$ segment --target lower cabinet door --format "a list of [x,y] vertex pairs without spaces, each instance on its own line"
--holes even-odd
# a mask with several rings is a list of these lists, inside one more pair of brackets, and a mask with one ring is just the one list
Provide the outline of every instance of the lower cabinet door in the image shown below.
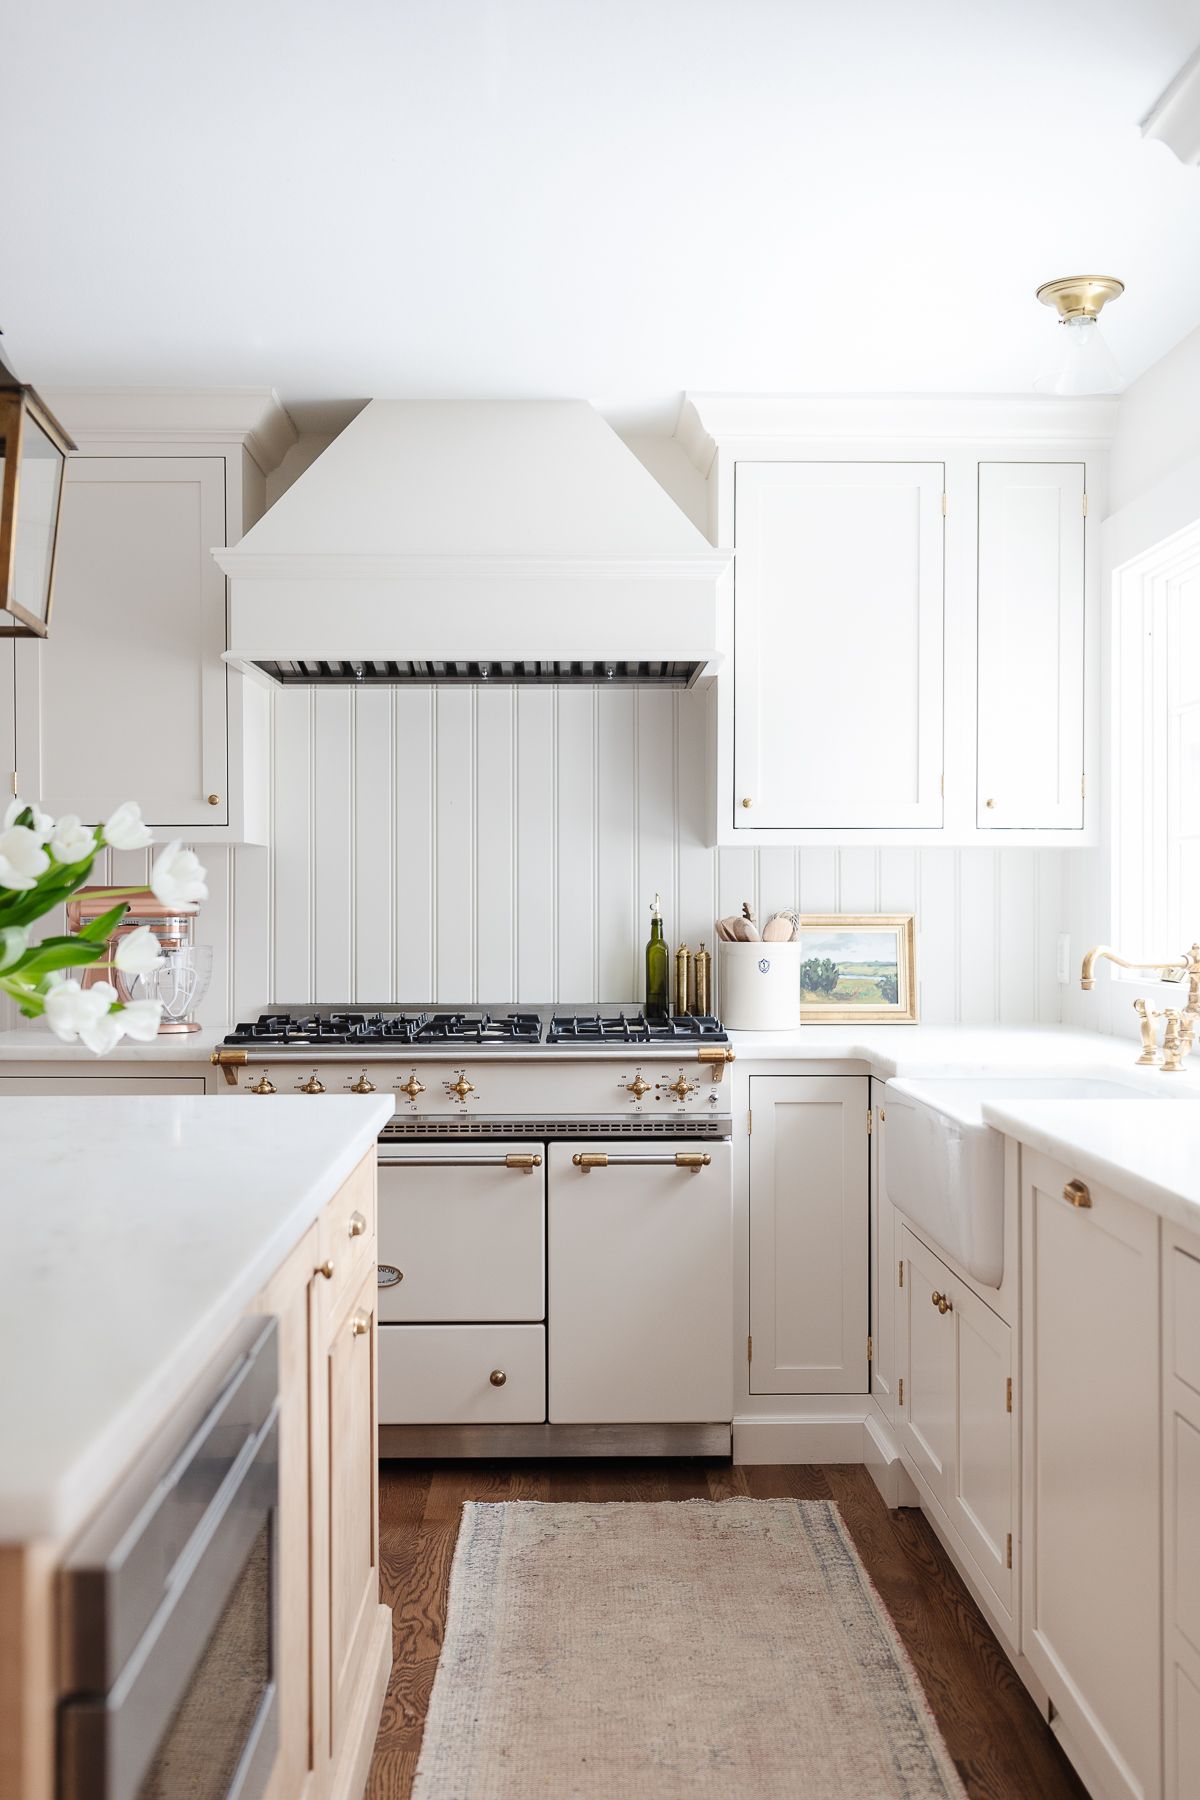
[[320,1368],[329,1471],[327,1537],[329,1621],[330,1747],[335,1759],[340,1753],[347,1721],[348,1702],[366,1640],[368,1621],[379,1601],[377,1459],[373,1404],[376,1377],[376,1273],[373,1267],[357,1292],[322,1332]]
[[381,1425],[543,1423],[546,1416],[546,1335],[544,1325],[383,1325],[379,1336],[379,1421]]
[[1100,1184],[1077,1182],[1076,1171],[1027,1150],[1022,1152],[1022,1558],[1021,1647],[1055,1707],[1054,1727],[1093,1792],[1107,1800],[1144,1800],[1161,1792],[1162,1715],[1159,1218]]
[[1013,1553],[1016,1459],[1015,1414],[1011,1409],[1012,1329],[957,1278],[951,1280],[956,1360],[956,1421],[953,1469],[947,1497],[947,1515],[977,1569],[1006,1613],[1012,1615],[1014,1594]]
[[[548,1222],[549,1258],[549,1418],[551,1423],[709,1423],[730,1421],[732,1414],[732,1202],[730,1145],[722,1142],[668,1144],[626,1141],[549,1145]],[[573,1162],[576,1153],[608,1159],[591,1168]],[[677,1163],[676,1156],[703,1158],[695,1164]]]
[[950,1271],[903,1225],[900,1236],[904,1273],[900,1312],[902,1398],[898,1390],[897,1418],[900,1422],[901,1446],[937,1501],[946,1506],[953,1478],[956,1399],[956,1355],[954,1315],[949,1305],[942,1310],[938,1302],[950,1299]]

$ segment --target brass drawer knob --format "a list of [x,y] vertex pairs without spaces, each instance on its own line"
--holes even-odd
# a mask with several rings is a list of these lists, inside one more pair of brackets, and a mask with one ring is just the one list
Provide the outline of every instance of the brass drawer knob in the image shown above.
[[1076,1208],[1087,1209],[1092,1207],[1092,1200],[1089,1189],[1086,1184],[1076,1178],[1066,1183],[1063,1189],[1063,1199]]
[[943,1315],[953,1310],[953,1303],[947,1295],[934,1290],[931,1295],[931,1302]]
[[355,1210],[350,1216],[348,1224],[349,1237],[353,1239],[362,1236],[366,1232],[367,1224],[365,1217],[360,1211]]
[[507,1377],[505,1371],[497,1369],[491,1372],[489,1378],[490,1383],[495,1387],[500,1387],[505,1385]]
[[748,796],[742,798],[741,804],[744,809],[750,809],[753,804],[752,798]]
[[210,793],[207,797],[207,803],[213,807],[220,805],[221,801],[221,797],[219,793]]
[[366,1335],[370,1332],[371,1315],[366,1311],[359,1309],[352,1316],[350,1327],[352,1336],[358,1338]]
[[995,799],[990,797],[985,800],[985,805],[987,809],[995,809],[996,803]]
[[334,1272],[334,1266],[331,1260],[327,1259],[319,1264],[314,1272],[327,1280],[332,1279]]

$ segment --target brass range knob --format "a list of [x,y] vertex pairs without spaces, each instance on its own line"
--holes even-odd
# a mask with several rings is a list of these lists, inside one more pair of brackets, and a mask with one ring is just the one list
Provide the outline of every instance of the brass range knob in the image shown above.
[[264,1069],[258,1081],[250,1084],[249,1089],[250,1093],[264,1095],[277,1093],[276,1085],[270,1080],[268,1071]]
[[500,1387],[505,1385],[507,1377],[505,1371],[497,1369],[491,1372],[489,1378],[490,1383],[495,1387]]
[[947,1295],[934,1290],[931,1295],[931,1302],[938,1310],[943,1315],[953,1310],[953,1303]]
[[407,1095],[411,1100],[415,1101],[418,1095],[426,1091],[424,1086],[413,1073],[405,1083],[399,1084],[399,1091]]
[[632,1082],[626,1084],[626,1090],[639,1100],[650,1090],[650,1084],[644,1080],[639,1070]]
[[314,1070],[309,1080],[301,1084],[299,1091],[306,1094],[323,1094],[326,1090],[324,1085],[320,1080],[316,1070]]
[[448,1091],[458,1096],[460,1101],[465,1101],[468,1094],[474,1091],[474,1086],[466,1077],[464,1072],[460,1072],[457,1081],[451,1084],[447,1083]]
[[682,1071],[674,1082],[666,1085],[667,1090],[673,1094],[679,1102],[683,1103],[688,1095],[695,1091],[696,1084],[688,1082]]
[[364,1068],[357,1080],[351,1084],[351,1092],[358,1094],[370,1094],[376,1091],[375,1085],[369,1078]]

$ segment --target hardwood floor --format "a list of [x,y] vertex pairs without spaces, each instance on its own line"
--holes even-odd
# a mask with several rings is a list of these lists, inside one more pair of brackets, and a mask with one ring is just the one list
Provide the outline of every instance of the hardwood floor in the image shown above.
[[834,1498],[911,1657],[971,1800],[1087,1800],[1083,1789],[925,1520],[918,1511],[888,1512],[866,1470],[860,1466],[736,1467],[713,1462],[599,1462],[381,1464],[381,1563],[385,1598],[393,1607],[395,1660],[368,1783],[366,1800],[408,1800],[443,1632],[448,1581],[462,1503],[468,1499],[605,1500],[616,1501],[742,1497]]

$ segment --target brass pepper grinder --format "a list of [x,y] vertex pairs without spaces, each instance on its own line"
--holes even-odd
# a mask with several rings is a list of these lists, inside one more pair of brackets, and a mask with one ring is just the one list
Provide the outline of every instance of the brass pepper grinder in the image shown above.
[[688,1014],[688,995],[691,964],[691,951],[685,942],[677,948],[675,960],[675,1010],[677,1017]]
[[712,958],[702,941],[693,961],[694,989],[693,1013],[698,1016],[706,1016],[712,1012]]

